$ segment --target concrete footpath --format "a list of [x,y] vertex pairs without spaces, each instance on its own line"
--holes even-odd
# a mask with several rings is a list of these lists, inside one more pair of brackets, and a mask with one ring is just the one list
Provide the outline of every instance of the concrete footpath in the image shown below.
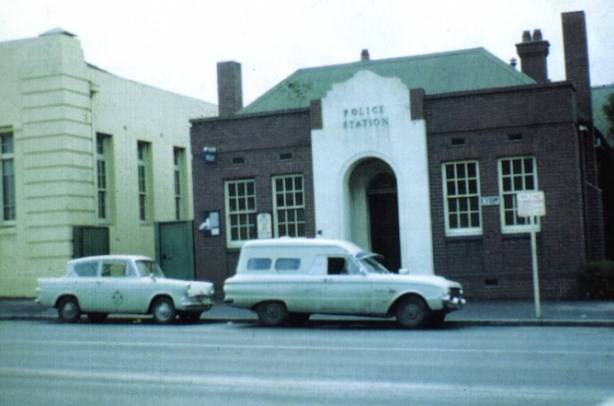
[[[446,319],[448,324],[461,325],[518,326],[527,325],[605,327],[614,327],[614,301],[547,301],[541,303],[542,319],[536,319],[535,304],[531,301],[473,301],[469,300],[463,309],[449,314]],[[57,320],[57,313],[55,309],[38,305],[32,298],[0,298],[0,320]],[[241,322],[252,323],[257,321],[256,314],[248,310],[236,309],[222,303],[216,303],[211,310],[203,314],[202,320],[212,322]],[[365,317],[343,316],[313,315],[312,320],[316,321],[351,322],[357,323],[364,322],[376,322],[383,319]]]

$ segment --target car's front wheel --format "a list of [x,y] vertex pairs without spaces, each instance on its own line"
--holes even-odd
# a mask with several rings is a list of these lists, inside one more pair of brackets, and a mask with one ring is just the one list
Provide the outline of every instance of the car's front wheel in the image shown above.
[[259,305],[257,311],[258,317],[260,321],[263,325],[270,326],[277,326],[283,324],[287,320],[288,316],[287,308],[284,303],[280,302],[266,302]]
[[60,302],[58,306],[58,313],[59,319],[63,322],[70,323],[74,323],[80,319],[81,313],[79,305],[77,299],[74,297],[64,297]]
[[402,327],[409,328],[418,328],[424,326],[428,320],[430,312],[427,305],[421,298],[415,296],[411,296],[402,299],[398,304],[395,313],[396,320]]
[[157,299],[154,303],[152,309],[152,315],[155,322],[159,324],[168,324],[174,321],[176,315],[176,311],[173,303],[171,299],[164,297]]

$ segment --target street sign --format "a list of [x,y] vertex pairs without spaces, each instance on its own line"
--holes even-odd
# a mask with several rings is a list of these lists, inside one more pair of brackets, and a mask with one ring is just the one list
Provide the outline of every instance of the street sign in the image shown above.
[[517,202],[517,211],[519,217],[524,217],[546,216],[545,199],[544,192],[540,191],[531,191],[529,192],[518,192],[516,196]]
[[537,248],[536,236],[537,228],[534,217],[546,215],[545,200],[544,192],[540,191],[530,191],[526,192],[518,192],[516,196],[517,210],[518,217],[529,217],[531,247],[532,265],[534,296],[536,317],[541,320],[541,311],[540,294],[538,269]]
[[480,205],[483,206],[493,206],[498,205],[500,204],[500,200],[499,196],[481,196],[480,201]]

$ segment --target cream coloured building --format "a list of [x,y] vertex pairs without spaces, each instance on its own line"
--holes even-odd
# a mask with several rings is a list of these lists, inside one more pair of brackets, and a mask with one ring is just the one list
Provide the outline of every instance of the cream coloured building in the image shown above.
[[143,254],[158,258],[172,275],[184,278],[193,278],[191,223],[193,219],[189,119],[217,115],[216,105],[121,78],[87,63],[78,38],[63,30],[52,30],[38,37],[0,43],[0,237],[0,297],[35,296],[36,277],[62,275],[66,260],[83,255],[106,253]]

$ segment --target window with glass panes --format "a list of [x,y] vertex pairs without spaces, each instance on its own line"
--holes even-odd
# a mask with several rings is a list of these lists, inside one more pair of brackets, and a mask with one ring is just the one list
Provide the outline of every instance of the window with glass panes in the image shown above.
[[298,174],[290,175],[276,176],[272,178],[274,211],[275,235],[277,237],[287,236],[294,237],[300,237],[305,236],[305,210],[304,187],[303,176]]
[[138,168],[138,185],[139,207],[139,218],[141,221],[145,221],[149,220],[150,212],[150,194],[151,194],[149,181],[150,161],[149,155],[150,153],[150,145],[146,142],[137,142]]
[[240,180],[225,181],[226,218],[227,230],[227,236],[229,245],[236,245],[241,242],[247,240],[252,239],[257,237],[256,213],[256,198],[255,181],[252,179],[244,179]]
[[516,196],[517,192],[538,190],[536,161],[534,157],[514,157],[499,159],[499,187],[501,198],[501,214],[502,230],[505,232],[524,232],[529,226],[529,221],[528,217],[518,217],[517,210]]
[[446,235],[475,235],[481,233],[481,220],[480,199],[479,176],[479,166],[477,161],[464,161],[460,162],[451,162],[443,164],[444,203]]
[[15,182],[14,163],[14,141],[12,132],[0,133],[0,174],[2,185],[0,190],[2,206],[2,222],[13,222],[16,218]]
[[98,201],[97,203],[98,209],[98,219],[105,220],[109,218],[109,195],[108,191],[109,189],[108,166],[108,146],[110,137],[102,134],[97,134],[96,141],[96,151],[97,173],[97,187],[98,193],[97,197]]
[[182,148],[174,148],[174,188],[175,210],[175,216],[176,220],[180,220],[184,214],[184,183],[185,173],[185,150]]

